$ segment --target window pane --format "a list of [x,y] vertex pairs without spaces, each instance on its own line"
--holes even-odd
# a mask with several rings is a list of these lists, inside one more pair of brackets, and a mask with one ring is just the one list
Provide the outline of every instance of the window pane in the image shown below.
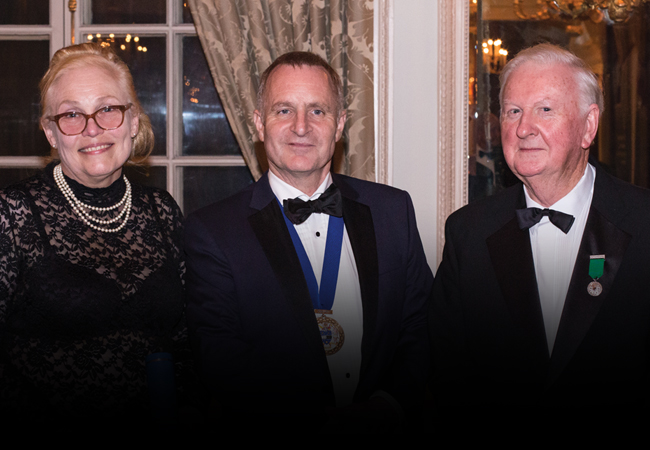
[[165,190],[167,189],[166,177],[167,172],[167,168],[163,166],[140,166],[128,165],[124,167],[124,173],[130,181],[142,185],[156,187]]
[[91,16],[89,24],[122,24],[135,23],[139,24],[148,23],[166,23],[166,0],[148,0],[144,1],[122,0],[93,0],[91,3]]
[[49,24],[49,0],[3,0],[0,10],[0,25],[45,25]]
[[27,178],[39,172],[41,169],[27,168],[0,168],[0,189],[8,186],[15,183]]
[[247,167],[241,166],[234,167],[183,167],[183,208],[185,216],[202,207],[226,198],[242,189],[254,181]]
[[49,154],[49,145],[42,130],[39,129],[40,107],[40,99],[38,84],[48,67],[49,61],[49,40],[28,40],[24,41],[6,40],[0,40],[0,104],[0,156],[44,156]]
[[193,20],[188,0],[176,0],[181,2],[182,4],[182,23],[193,23]]
[[183,45],[183,140],[182,155],[240,155],[240,150],[224,112],[209,71],[207,63],[197,36],[185,36],[182,41]]
[[110,45],[128,66],[131,72],[138,97],[153,126],[155,138],[155,145],[152,155],[166,155],[166,114],[167,110],[166,103],[166,49],[165,37],[152,36],[120,35],[104,35],[99,37],[90,34],[86,36],[86,41],[102,42]]

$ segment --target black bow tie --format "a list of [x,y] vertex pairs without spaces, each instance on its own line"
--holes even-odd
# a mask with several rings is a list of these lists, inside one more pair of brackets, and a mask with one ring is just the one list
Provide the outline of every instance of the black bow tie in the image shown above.
[[302,223],[307,220],[312,213],[323,213],[337,217],[342,217],[342,211],[341,194],[337,187],[332,183],[326,191],[315,200],[304,201],[298,198],[292,199],[285,199],[283,203],[284,212],[287,217],[292,223],[297,225]]
[[531,227],[539,222],[543,216],[548,216],[550,221],[562,231],[566,234],[570,229],[575,219],[572,215],[549,209],[543,209],[531,207],[531,208],[518,209],[516,212],[519,225],[521,229],[526,229]]

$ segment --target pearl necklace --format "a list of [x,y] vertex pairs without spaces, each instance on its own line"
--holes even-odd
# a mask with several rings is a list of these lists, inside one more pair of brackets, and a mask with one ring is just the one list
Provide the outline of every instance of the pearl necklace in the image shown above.
[[[67,183],[62,172],[60,163],[54,169],[53,175],[57,185],[72,208],[82,220],[87,225],[94,230],[111,233],[120,231],[127,223],[130,213],[132,201],[132,193],[131,186],[125,175],[122,175],[126,186],[126,190],[124,196],[117,204],[106,207],[97,207],[86,204],[77,199],[72,190]],[[117,209],[122,205],[126,205],[116,217],[106,220],[96,218],[90,215],[89,211],[105,212]],[[117,228],[105,228],[98,225],[106,225],[118,222],[122,218],[122,222]]]

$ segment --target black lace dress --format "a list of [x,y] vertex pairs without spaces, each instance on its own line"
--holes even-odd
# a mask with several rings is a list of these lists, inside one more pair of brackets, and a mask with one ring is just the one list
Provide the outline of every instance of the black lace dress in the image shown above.
[[[79,219],[54,182],[52,163],[39,175],[0,191],[0,410],[4,416],[50,420],[80,419],[97,420],[113,417],[148,420],[150,414],[145,361],[147,355],[157,352],[171,352],[176,363],[177,381],[189,353],[184,322],[183,275],[184,269],[180,244],[182,215],[173,198],[165,191],[136,185],[132,186],[132,208],[127,226],[115,234],[92,230]],[[107,188],[91,189],[65,178],[80,201],[96,206],[109,206],[118,202],[126,190],[122,177]]]

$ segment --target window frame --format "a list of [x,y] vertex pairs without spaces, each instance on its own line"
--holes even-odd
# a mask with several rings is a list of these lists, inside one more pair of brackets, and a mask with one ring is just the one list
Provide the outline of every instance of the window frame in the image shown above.
[[[65,27],[57,25],[64,23],[64,11],[61,7],[65,0],[49,0],[50,23],[46,25],[0,25],[0,40],[49,40],[50,54],[50,59],[55,51],[62,47],[64,42],[64,31]],[[32,169],[45,167],[45,158],[40,156],[0,156],[0,168],[23,168]]]
[[[91,0],[78,1],[77,9],[74,13],[74,33],[75,43],[84,43],[86,35],[95,33],[135,34],[142,36],[165,36],[167,53],[166,68],[167,147],[165,155],[153,155],[148,158],[148,164],[154,167],[166,167],[166,188],[173,196],[181,208],[183,208],[183,168],[192,166],[211,167],[220,167],[247,166],[241,155],[213,155],[185,156],[180,154],[182,147],[182,116],[183,76],[182,71],[183,57],[182,40],[184,36],[197,36],[196,29],[193,23],[183,23],[182,1],[178,0],[166,0],[166,22],[162,24],[87,24],[90,14]],[[72,19],[67,0],[50,0],[50,25],[0,25],[0,39],[50,39],[50,59],[58,49],[72,44]],[[0,168],[43,168],[47,159],[39,156],[0,156]]]

